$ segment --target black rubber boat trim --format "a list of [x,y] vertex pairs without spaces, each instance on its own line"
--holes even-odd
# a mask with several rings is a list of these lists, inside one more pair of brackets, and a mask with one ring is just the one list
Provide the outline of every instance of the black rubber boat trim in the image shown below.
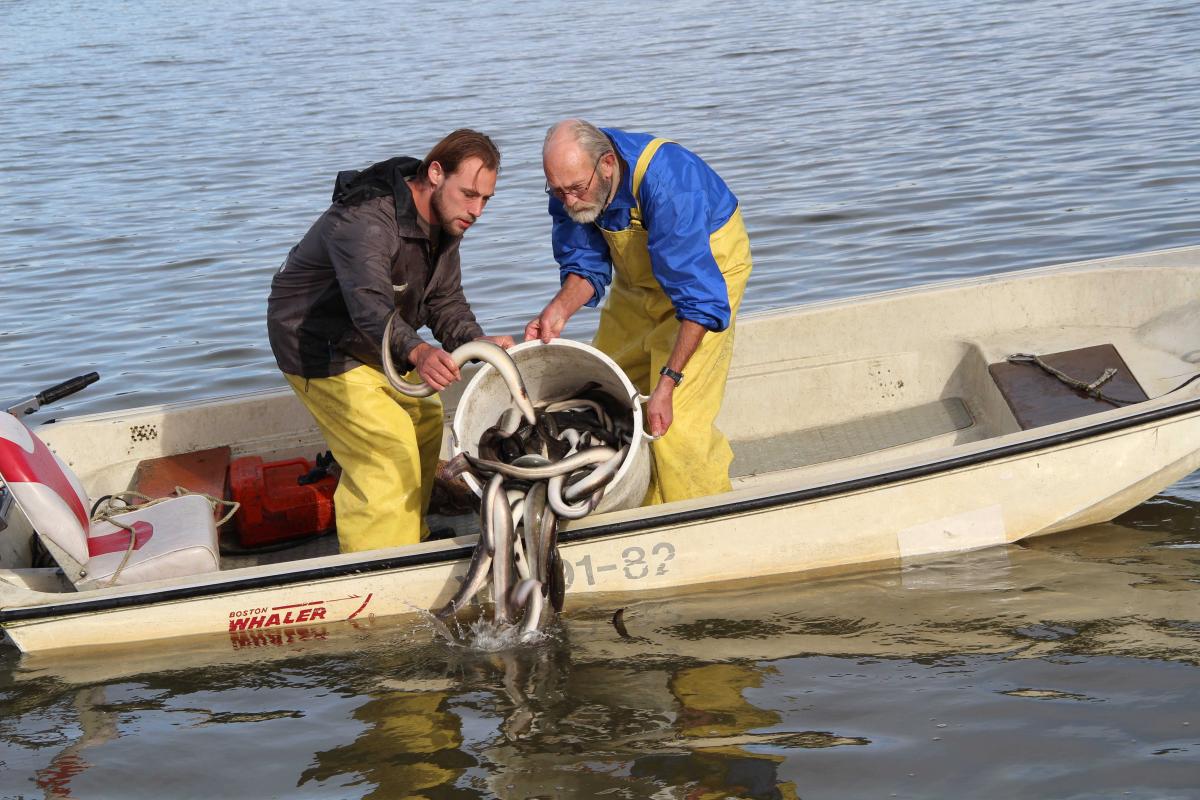
[[[742,514],[902,482],[1053,447],[1200,410],[1200,397],[1186,402],[1052,435],[886,473],[783,493],[657,516],[562,532],[559,542],[574,542]],[[90,613],[268,588],[450,561],[470,557],[473,546],[462,546],[453,549],[317,568],[126,596],[107,598],[51,606],[23,607],[0,610],[0,624]]]

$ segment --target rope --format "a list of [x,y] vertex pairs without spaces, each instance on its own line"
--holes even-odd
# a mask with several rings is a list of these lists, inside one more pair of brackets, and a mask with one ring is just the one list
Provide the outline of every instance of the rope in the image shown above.
[[1025,353],[1017,353],[1008,356],[1006,360],[1011,363],[1031,363],[1067,385],[1080,391],[1094,398],[1111,404],[1115,406],[1121,406],[1141,402],[1140,400],[1126,400],[1112,397],[1102,392],[1099,388],[1110,381],[1118,372],[1116,368],[1107,367],[1095,381],[1088,382],[1074,378],[1051,366],[1035,354]]
[[[1088,383],[1072,378],[1047,364],[1035,354],[1017,353],[1009,356],[1005,359],[1011,363],[1029,363],[1034,364],[1065,383],[1087,393],[1096,398],[1118,406],[1134,404],[1145,401],[1139,400],[1126,400],[1110,397],[1100,392],[1098,387],[1110,380],[1119,371],[1114,368],[1107,368],[1096,381]],[[1158,399],[1182,389],[1200,378],[1200,373],[1191,376],[1177,386],[1152,399]]]
[[[103,496],[93,506],[91,513],[91,522],[106,522],[129,532],[129,542],[121,562],[109,580],[102,588],[112,587],[121,573],[128,563],[136,544],[136,533],[133,527],[115,518],[134,510],[145,508],[184,496],[193,494],[201,496],[208,502],[213,514],[217,513],[219,507],[228,506],[230,510],[214,524],[219,527],[231,519],[240,507],[240,502],[228,501],[203,492],[194,492],[183,487],[175,486],[174,495],[156,498],[134,491],[125,491]],[[129,503],[130,499],[142,501],[136,504]],[[123,506],[117,507],[119,501]]]
[[108,581],[102,588],[112,587],[127,564],[136,544],[136,533],[133,527],[112,519],[108,520],[109,523],[129,531],[129,542],[120,563]]

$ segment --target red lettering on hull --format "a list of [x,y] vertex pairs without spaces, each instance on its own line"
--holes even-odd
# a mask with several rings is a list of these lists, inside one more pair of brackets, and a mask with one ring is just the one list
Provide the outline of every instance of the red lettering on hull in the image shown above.
[[[326,619],[328,609],[321,605],[324,601],[316,601],[318,603],[300,604],[280,608],[294,609],[303,606],[308,606],[297,612],[288,609],[282,616],[278,613],[263,613],[251,615],[247,612],[238,611],[230,612],[228,625],[230,633],[295,625],[301,623],[322,621]],[[362,610],[361,606],[350,618]],[[265,609],[255,609],[252,611],[265,611]],[[275,612],[279,609],[271,609]]]

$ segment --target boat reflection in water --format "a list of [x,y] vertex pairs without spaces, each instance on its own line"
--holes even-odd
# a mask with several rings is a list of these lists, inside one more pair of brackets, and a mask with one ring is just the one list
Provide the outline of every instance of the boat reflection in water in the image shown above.
[[[356,796],[593,796],[608,791],[646,797],[671,787],[694,797],[796,797],[812,791],[879,792],[898,776],[920,782],[932,746],[940,747],[937,790],[952,792],[1007,785],[1048,792],[1097,786],[1187,786],[1188,713],[1199,706],[1200,615],[1195,504],[1167,496],[1142,505],[1119,521],[1016,546],[921,560],[857,575],[737,584],[670,596],[598,595],[570,610],[550,639],[535,646],[486,653],[444,643],[426,625],[403,618],[264,633],[258,638],[198,636],[169,649],[87,650],[77,658],[33,655],[9,660],[2,758],[53,797],[115,788],[129,777],[105,766],[161,746],[179,752],[195,746],[233,763],[251,758],[260,768],[210,775],[164,756],[163,773],[246,797],[293,791]],[[995,748],[1030,762],[1025,784],[996,776]],[[54,725],[34,743],[19,732],[46,718]],[[1065,785],[1036,772],[1052,760]],[[1066,729],[1076,729],[1068,749],[1058,752]],[[846,768],[868,754],[871,768]],[[1139,743],[1131,753],[1112,736]]]

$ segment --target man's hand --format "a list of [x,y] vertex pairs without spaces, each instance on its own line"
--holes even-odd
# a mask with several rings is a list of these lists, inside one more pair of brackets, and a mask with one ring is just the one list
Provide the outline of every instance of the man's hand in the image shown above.
[[676,385],[673,380],[663,377],[659,381],[646,404],[648,427],[651,435],[660,436],[666,433],[673,421],[673,393]]
[[528,341],[540,338],[544,343],[548,343],[553,339],[559,337],[570,315],[565,314],[556,303],[551,302],[538,317],[528,323],[524,332],[524,340]]
[[[659,379],[646,405],[647,425],[651,434],[658,436],[665,434],[673,422],[673,394],[677,385],[673,379],[664,375]],[[707,331],[698,323],[686,319],[681,321],[672,352],[665,365],[677,372],[683,373],[692,356],[698,348]]]
[[514,346],[515,342],[512,336],[503,335],[501,336],[484,336],[478,337],[478,340],[491,342],[498,345],[506,350]]
[[421,378],[437,391],[441,391],[448,385],[460,379],[461,375],[459,369],[448,352],[427,343],[422,343],[415,346],[408,354],[408,359],[414,366]]
[[560,336],[569,318],[594,296],[594,291],[587,279],[573,273],[567,275],[558,292],[537,318],[528,323],[524,332],[524,340],[541,339],[545,344]]

